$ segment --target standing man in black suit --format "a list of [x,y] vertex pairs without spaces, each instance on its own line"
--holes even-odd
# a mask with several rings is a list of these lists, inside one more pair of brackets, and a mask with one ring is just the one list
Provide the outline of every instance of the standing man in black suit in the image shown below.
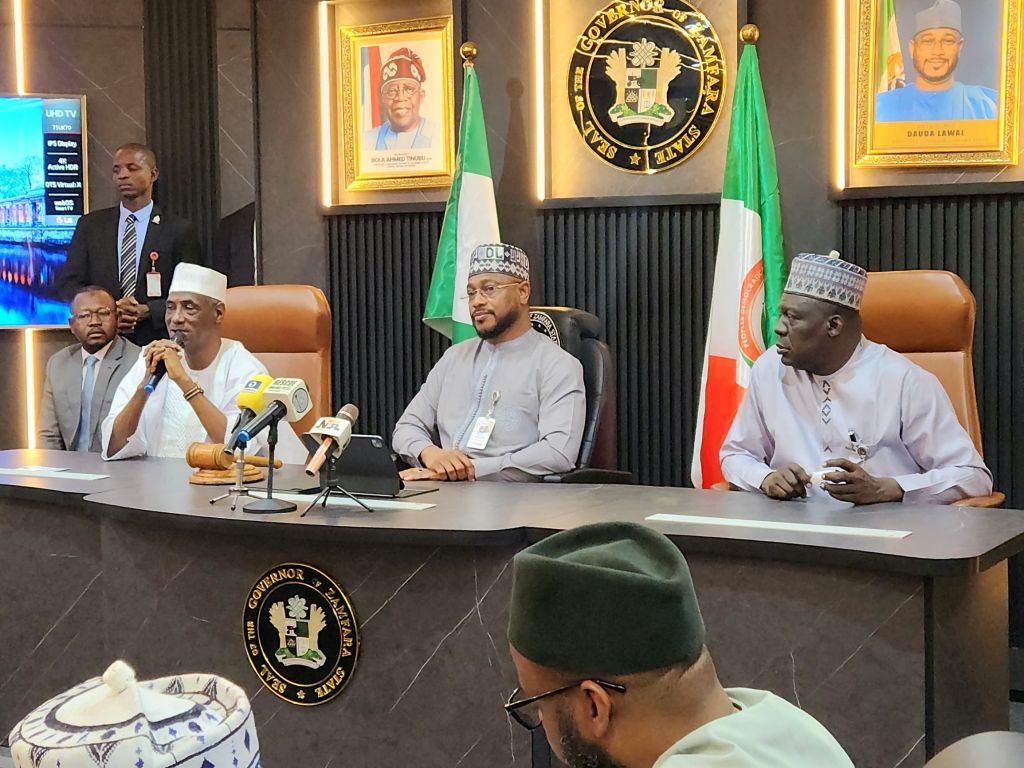
[[118,148],[113,157],[112,178],[121,199],[119,206],[95,211],[80,218],[69,247],[66,265],[58,281],[58,289],[67,301],[84,285],[97,285],[107,289],[117,300],[120,333],[140,347],[155,339],[168,337],[164,318],[167,290],[176,265],[181,262],[202,263],[200,248],[194,228],[188,221],[161,210],[152,200],[153,185],[159,176],[155,154],[146,145],[130,143]]

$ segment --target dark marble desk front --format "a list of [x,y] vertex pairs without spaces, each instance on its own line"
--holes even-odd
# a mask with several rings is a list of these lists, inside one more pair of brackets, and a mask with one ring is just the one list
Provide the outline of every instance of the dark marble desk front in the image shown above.
[[[857,511],[804,504],[780,504],[753,496],[658,488],[453,485],[411,500],[436,505],[430,509],[367,512],[331,509],[266,518],[207,503],[218,490],[187,485],[183,463],[151,460],[99,465],[95,457],[39,452],[1,452],[0,467],[37,464],[110,474],[110,479],[77,484],[0,475],[0,568],[6,608],[0,614],[0,733],[38,702],[95,673],[120,656],[148,677],[189,670],[213,671],[241,682],[252,695],[267,767],[302,763],[360,766],[529,766],[530,739],[507,721],[499,707],[515,681],[504,643],[512,555],[530,541],[572,525],[604,519],[640,519],[660,513],[906,530],[912,535],[898,539],[660,522],[653,525],[674,539],[690,560],[709,631],[708,643],[725,684],[767,688],[803,707],[828,726],[860,766],[921,766],[926,754],[972,731],[1006,728],[1006,559],[1024,544],[1024,516],[1012,511],[890,506]],[[261,572],[288,560],[311,562],[333,575],[351,594],[364,643],[353,682],[336,702],[310,709],[293,707],[261,687],[244,656],[241,615],[246,593]],[[280,478],[285,485],[299,479],[293,468]]]

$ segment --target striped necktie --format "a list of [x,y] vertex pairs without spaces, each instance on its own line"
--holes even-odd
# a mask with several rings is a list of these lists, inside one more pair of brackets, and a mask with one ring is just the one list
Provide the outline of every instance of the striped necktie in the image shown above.
[[134,295],[137,277],[136,252],[137,236],[135,226],[136,216],[130,213],[126,219],[125,228],[120,250],[119,279],[122,291],[122,297],[128,297]]

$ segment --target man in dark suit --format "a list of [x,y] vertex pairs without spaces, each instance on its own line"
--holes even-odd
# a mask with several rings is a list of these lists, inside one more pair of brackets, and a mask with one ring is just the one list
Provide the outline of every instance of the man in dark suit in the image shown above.
[[119,206],[95,211],[80,218],[69,247],[67,261],[57,285],[65,300],[69,300],[81,287],[94,284],[105,288],[116,298],[119,317],[118,331],[141,347],[158,338],[168,338],[164,317],[167,291],[175,267],[182,262],[202,263],[200,248],[193,226],[187,221],[160,209],[152,200],[153,185],[159,176],[155,154],[147,146],[131,143],[119,147],[113,158],[112,177],[121,199]]
[[47,363],[45,384],[40,409],[38,444],[41,448],[100,452],[101,436],[99,426],[109,411],[113,397],[122,379],[138,358],[141,349],[117,334],[118,312],[114,298],[109,292],[99,286],[88,286],[79,290],[72,301],[69,328],[79,343],[58,351]]

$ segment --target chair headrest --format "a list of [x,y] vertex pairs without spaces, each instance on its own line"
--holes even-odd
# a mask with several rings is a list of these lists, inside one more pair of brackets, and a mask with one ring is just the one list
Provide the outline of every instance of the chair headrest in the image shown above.
[[973,295],[961,278],[952,272],[936,270],[913,270],[869,273],[860,312],[865,336],[872,341],[882,343],[898,352],[970,351],[973,342],[975,303]]
[[255,354],[262,352],[318,352],[329,346],[331,335],[331,312],[326,298],[320,289],[307,285],[267,285],[263,286],[241,286],[228,288],[225,314],[221,330],[223,337],[244,340],[247,349]]
[[598,339],[600,332],[600,320],[594,315],[583,310],[567,307],[532,307],[530,315],[531,322],[535,330],[546,335],[561,347],[575,356],[579,357],[579,347],[584,339]]

